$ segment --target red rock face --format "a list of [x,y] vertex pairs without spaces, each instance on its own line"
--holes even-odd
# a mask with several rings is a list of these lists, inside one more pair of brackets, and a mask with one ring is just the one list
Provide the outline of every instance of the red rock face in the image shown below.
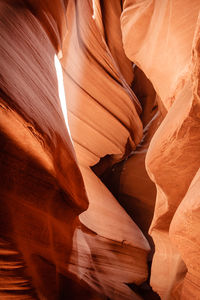
[[[0,86],[1,108],[0,112],[1,134],[1,208],[0,227],[1,243],[0,294],[0,299],[25,299],[29,298],[58,299],[65,295],[71,280],[67,268],[74,228],[74,221],[77,215],[88,207],[88,202],[85,192],[81,175],[77,165],[73,147],[66,126],[61,108],[58,90],[58,81],[54,61],[56,51],[46,32],[45,26],[40,19],[35,16],[28,6],[16,2],[14,6],[1,0],[0,25],[1,29],[0,44]],[[53,19],[49,20],[46,15],[46,19],[56,30],[57,26]],[[53,39],[57,43],[61,36],[57,33]]]
[[[161,0],[138,1],[130,0],[121,1],[75,0],[64,1],[0,0],[0,166],[1,182],[0,197],[0,299],[114,299],[157,299],[157,295],[138,287],[150,277],[150,284],[162,299],[200,299],[199,248],[199,149],[199,42],[200,28],[198,16],[200,7],[199,1]],[[99,178],[103,178],[115,163],[105,182],[118,192],[118,196],[114,196]],[[153,256],[152,269],[148,272],[147,259],[150,264]]]
[[[125,51],[130,59],[140,66],[152,83],[167,111],[167,115],[152,139],[146,159],[147,170],[152,180],[156,183],[157,195],[154,217],[151,226],[150,231],[155,243],[156,251],[154,256],[151,277],[151,283],[154,289],[159,292],[163,299],[198,299],[199,295],[198,262],[194,263],[193,258],[196,257],[198,229],[195,225],[197,221],[197,212],[190,201],[195,201],[196,197],[192,195],[192,189],[196,191],[199,165],[199,108],[199,89],[197,88],[199,79],[199,26],[198,15],[200,6],[199,1],[185,1],[183,6],[182,1],[125,1],[123,14],[121,20]],[[141,21],[145,19],[145,24]]]
[[[80,274],[80,267],[72,268],[76,275],[82,278],[100,293],[112,299],[131,299],[136,296],[124,283],[131,283],[140,284],[148,277],[146,260],[149,249],[148,243],[140,230],[110,192],[92,171],[90,167],[98,163],[100,159],[108,154],[113,156],[114,161],[121,159],[131,147],[135,150],[135,145],[140,141],[142,134],[142,126],[139,116],[141,109],[140,104],[125,78],[133,78],[133,72],[130,61],[126,58],[121,44],[117,40],[117,36],[111,37],[109,24],[105,24],[105,32],[100,13],[106,14],[107,18],[111,16],[112,20],[117,19],[116,28],[120,31],[119,19],[121,10],[120,3],[116,7],[117,12],[110,15],[109,7],[104,6],[104,10],[99,12],[93,20],[93,10],[90,1],[69,1],[67,15],[69,32],[64,42],[62,63],[66,96],[69,114],[69,122],[75,150],[84,181],[89,201],[89,208],[79,216],[80,221],[97,235],[89,238],[79,233],[76,247],[71,254],[74,263],[74,253],[78,252],[78,256],[84,266]],[[105,35],[110,39],[112,49],[106,44]],[[111,51],[118,53],[119,61],[115,59]],[[130,270],[130,264],[135,266],[136,273]],[[115,245],[117,245],[119,253],[115,253]],[[120,267],[117,272],[116,266],[117,260]],[[120,64],[127,67],[121,71]],[[103,267],[106,263],[110,267]],[[88,266],[92,271],[88,272]]]

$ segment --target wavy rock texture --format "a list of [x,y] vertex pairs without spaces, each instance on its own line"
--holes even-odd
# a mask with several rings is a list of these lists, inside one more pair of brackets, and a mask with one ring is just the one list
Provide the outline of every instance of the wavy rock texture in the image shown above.
[[[75,274],[81,276],[91,286],[112,299],[134,299],[134,293],[123,283],[132,283],[139,284],[147,279],[147,256],[149,249],[148,243],[141,231],[109,191],[89,167],[98,163],[100,159],[108,155],[113,155],[113,161],[119,160],[139,142],[142,136],[142,126],[139,116],[141,109],[140,104],[129,85],[133,78],[133,70],[130,62],[125,56],[122,46],[118,41],[120,22],[121,4],[105,6],[101,11],[100,6],[95,6],[94,15],[91,1],[69,1],[67,13],[68,27],[69,32],[64,42],[62,62],[65,88],[69,113],[69,122],[74,146],[89,200],[89,209],[80,215],[81,222],[88,228],[97,234],[96,238],[90,237],[88,246],[89,254],[85,250],[84,245],[88,240],[85,235],[79,233],[77,237],[85,242],[78,241],[78,252],[84,264],[83,275],[79,273],[79,268],[74,269]],[[116,24],[116,36],[111,36],[109,22]],[[129,277],[130,260],[136,271],[133,277]],[[122,276],[116,272],[116,260],[120,266]],[[115,244],[119,246],[119,255],[113,248]],[[110,271],[108,272],[101,264],[108,264]],[[105,26],[102,21],[102,15],[105,15]],[[90,267],[94,271],[88,272],[86,266]],[[114,6],[117,12],[109,10]],[[104,257],[104,263],[98,257]],[[113,46],[109,49],[109,42]],[[130,259],[123,259],[128,255]],[[99,244],[102,250],[98,249]],[[108,45],[105,40],[109,40]],[[109,252],[106,251],[109,246]]]
[[73,249],[72,251],[69,269],[72,273],[77,274],[80,278],[86,282],[103,297],[108,297],[111,299],[143,299],[131,290],[125,283],[134,283],[139,286],[144,280],[144,271],[146,268],[146,249],[142,250],[139,248],[134,248],[125,242],[127,241],[119,242],[105,238],[91,231],[82,225],[77,228],[73,238]]
[[[61,108],[58,86],[58,78],[55,65],[56,53],[56,46],[59,50],[62,35],[59,31],[61,16],[64,15],[62,2],[56,1],[52,8],[45,0],[41,6],[40,1],[19,2],[1,1],[0,6],[0,98],[1,104],[0,108],[1,144],[0,157],[1,182],[0,201],[1,205],[0,220],[0,299],[65,299],[71,294],[70,299],[76,299],[90,295],[90,291],[86,284],[81,285],[80,281],[73,277],[68,270],[68,263],[72,245],[73,233],[75,227],[74,222],[78,214],[87,208],[88,202],[80,172],[78,168],[72,144],[68,132]],[[61,14],[58,19],[54,18],[55,6]]]
[[[150,233],[155,244],[155,252],[151,271],[151,286],[164,299],[200,299],[199,232],[199,155],[200,145],[199,130],[200,22],[198,17],[200,6],[199,0],[126,0],[122,1],[110,0],[57,0],[53,1],[43,0],[0,0],[0,160],[1,187],[0,196],[0,299],[87,299],[91,300],[110,299],[116,300],[151,299],[149,295],[142,297],[138,287],[148,278],[147,258],[151,261],[154,245],[148,233],[150,224]],[[98,177],[121,159],[122,172],[118,176],[117,186],[120,204]]]
[[[101,299],[107,297],[114,299],[141,299],[125,283],[141,284],[148,276],[146,259],[149,249],[148,243],[141,231],[102,183],[89,168],[107,154],[114,154],[114,160],[121,158],[139,142],[142,136],[142,124],[139,117],[142,107],[129,86],[133,78],[132,63],[127,59],[117,38],[120,31],[119,17],[121,12],[120,2],[112,18],[118,19],[117,28],[118,32],[113,41],[109,29],[109,11],[104,4],[104,11],[108,24],[104,26],[100,15],[93,20],[92,1],[69,1],[66,12],[66,4],[59,0],[54,3],[34,1],[19,1],[14,4],[9,1],[1,1],[0,23],[1,27],[1,60],[0,64],[1,74],[1,175],[2,179],[1,200],[1,256],[2,260],[0,292],[1,298],[66,299]],[[76,229],[77,225],[76,216],[88,207],[88,202],[80,171],[77,164],[69,131],[61,67],[56,55],[63,56],[64,81],[69,107],[69,118],[74,145],[90,202],[89,208],[80,218],[84,224],[95,232]],[[66,20],[67,16],[68,34],[63,45],[63,40],[66,30]],[[110,50],[104,39],[107,35],[110,40]],[[119,60],[119,67],[114,57]]]
[[157,195],[154,217],[150,229],[150,233],[154,240],[156,251],[154,256],[151,277],[151,283],[154,289],[160,293],[162,299],[199,299],[199,278],[197,253],[199,230],[196,224],[199,219],[197,194],[200,144],[199,143],[199,52],[199,24],[198,17],[200,6],[199,1],[184,1],[184,6],[182,1],[128,1],[124,1],[124,9],[121,19],[124,46],[127,56],[139,66],[151,81],[164,106],[167,110],[167,114],[152,140],[147,154],[146,163],[148,172],[152,180],[156,183]]
[[[145,160],[151,139],[155,132],[157,130],[163,119],[162,110],[160,107],[158,99],[152,85],[141,70],[135,67],[135,69],[133,89],[142,105],[143,110],[141,117],[144,127],[143,139],[137,147],[121,165],[120,168],[118,182],[118,198],[122,204],[124,206],[138,226],[142,229],[142,231],[150,242],[153,251],[154,246],[148,232],[153,217],[156,194],[155,184],[150,180],[145,167]],[[116,164],[115,168],[117,168]]]

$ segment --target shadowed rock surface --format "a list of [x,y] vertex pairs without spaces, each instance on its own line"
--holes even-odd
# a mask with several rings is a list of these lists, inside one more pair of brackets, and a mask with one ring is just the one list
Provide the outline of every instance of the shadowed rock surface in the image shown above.
[[[162,299],[199,299],[199,271],[197,255],[199,227],[195,225],[198,219],[196,210],[193,205],[196,193],[192,196],[192,190],[197,188],[198,169],[200,164],[199,157],[200,146],[199,141],[199,36],[199,13],[200,5],[199,1],[184,1],[184,6],[182,1],[131,1],[127,0],[124,4],[124,9],[121,19],[124,46],[127,56],[139,66],[151,81],[167,113],[163,121],[153,137],[148,150],[146,161],[147,170],[151,178],[155,182],[157,189],[156,205],[150,231],[154,241],[156,250],[153,260],[151,276],[151,285],[160,295]],[[193,257],[197,257],[194,264]],[[194,181],[196,186],[194,189]]]
[[0,299],[48,299],[128,300],[151,299],[176,300],[200,299],[199,232],[199,167],[200,163],[199,112],[199,52],[200,25],[199,16],[200,4],[198,0],[149,0],[145,1],[133,0],[67,0],[42,1],[36,0],[0,0],[0,176],[1,180],[0,199]]

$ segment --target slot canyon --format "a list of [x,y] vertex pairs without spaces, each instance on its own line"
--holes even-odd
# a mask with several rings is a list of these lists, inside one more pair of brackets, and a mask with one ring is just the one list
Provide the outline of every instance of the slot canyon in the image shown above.
[[196,300],[200,300],[200,0],[0,0],[0,300]]

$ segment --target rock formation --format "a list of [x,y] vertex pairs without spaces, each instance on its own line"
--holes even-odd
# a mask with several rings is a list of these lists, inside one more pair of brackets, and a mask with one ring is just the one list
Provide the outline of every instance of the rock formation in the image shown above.
[[0,0],[0,125],[1,129],[0,170],[1,177],[0,204],[0,299],[86,299],[90,300],[111,299],[115,300],[159,299],[150,289],[150,284],[163,300],[177,300],[200,299],[199,244],[199,153],[200,147],[199,130],[199,69],[200,21],[199,16],[200,4],[199,0],[142,0],[84,0],[42,0]]
[[66,287],[70,285],[72,294],[76,299],[76,278],[73,284],[68,270],[68,263],[75,225],[76,216],[88,207],[88,202],[82,180],[61,108],[58,87],[58,80],[54,60],[62,38],[61,29],[63,4],[57,0],[55,5],[62,15],[53,15],[55,7],[48,7],[48,1],[43,1],[42,6],[39,1],[15,1],[1,1],[0,6],[0,93],[1,107],[0,111],[1,135],[1,156],[0,160],[1,180],[0,255],[1,259],[0,276],[0,299],[65,299],[71,292]]
[[[99,162],[100,158],[104,157],[109,154],[113,156],[113,161],[118,160],[123,157],[128,150],[140,141],[142,133],[142,125],[137,113],[142,109],[139,102],[132,91],[119,67],[120,64],[126,65],[125,73],[131,83],[133,76],[133,72],[131,64],[125,56],[122,46],[109,33],[104,32],[104,27],[99,28],[98,15],[93,19],[93,8],[90,1],[81,1],[68,1],[67,17],[69,34],[64,42],[62,63],[65,89],[69,114],[69,122],[75,150],[84,181],[89,201],[89,208],[79,216],[81,222],[88,228],[98,235],[90,237],[88,246],[91,252],[91,256],[95,255],[98,259],[92,259],[88,254],[84,254],[87,268],[92,263],[91,267],[96,269],[92,272],[84,271],[83,276],[89,285],[95,286],[93,282],[95,278],[96,288],[110,298],[121,299],[130,299],[134,297],[130,290],[124,283],[142,283],[147,277],[147,270],[146,257],[149,250],[149,246],[145,238],[140,230],[121,206],[90,168]],[[105,284],[105,268],[101,268],[98,256],[104,256],[105,263],[110,265]],[[78,241],[78,250],[81,254],[85,252],[83,245],[88,242],[88,238],[82,233],[85,242]],[[120,27],[120,17],[121,7],[116,7],[118,15],[113,16],[119,21],[116,26],[118,31]],[[106,33],[112,40],[112,49],[111,51],[105,41]],[[118,53],[120,62],[118,65],[111,52],[114,48]],[[130,260],[132,265],[136,267],[137,272],[130,277]],[[117,260],[121,267],[121,276],[115,270]],[[117,247],[122,254],[117,255],[112,247]],[[110,251],[103,250],[106,244]],[[129,256],[129,260],[124,260],[124,256]],[[142,256],[138,265],[138,255]],[[97,250],[100,243],[102,250]],[[110,10],[104,12],[110,15]],[[78,269],[76,275],[80,274]],[[92,248],[92,239],[94,244]]]
[[200,1],[184,1],[184,6],[182,1],[151,1],[125,1],[121,20],[124,46],[127,56],[143,70],[152,83],[166,110],[167,114],[151,141],[146,160],[147,170],[152,180],[156,183],[157,191],[156,203],[153,220],[150,229],[150,233],[154,240],[156,250],[154,255],[151,276],[151,285],[160,295],[162,299],[200,299],[197,251],[198,247],[197,241],[198,231],[197,223],[196,197],[197,183],[199,164],[199,120],[199,21],[198,17],[200,6]]

